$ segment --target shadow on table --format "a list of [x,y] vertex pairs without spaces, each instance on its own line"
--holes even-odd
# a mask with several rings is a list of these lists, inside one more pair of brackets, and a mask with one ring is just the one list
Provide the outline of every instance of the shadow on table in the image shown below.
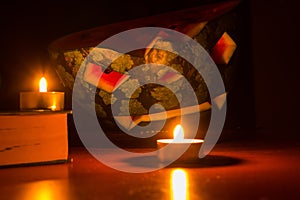
[[175,162],[169,165],[168,167],[180,167],[195,168],[199,168],[216,167],[227,166],[240,164],[244,161],[243,160],[231,157],[218,155],[207,155],[207,156],[201,159],[193,160],[194,161],[179,162]]
[[[200,168],[217,167],[235,165],[240,164],[245,161],[243,161],[243,160],[231,157],[218,155],[207,155],[205,158],[192,160],[193,161],[186,161],[184,162],[176,161],[168,165],[167,168],[181,167],[192,168]],[[137,157],[129,158],[122,161],[126,163],[136,167],[144,167],[155,168],[164,165],[164,163],[162,163],[158,160],[157,156],[140,156],[142,157]]]

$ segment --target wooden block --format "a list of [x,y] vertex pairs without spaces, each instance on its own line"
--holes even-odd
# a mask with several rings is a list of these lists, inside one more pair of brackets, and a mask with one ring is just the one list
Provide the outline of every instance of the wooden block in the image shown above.
[[59,162],[67,161],[68,157],[68,146],[67,123],[67,112],[54,112],[47,111],[43,112],[24,112],[4,113],[0,113],[0,166],[13,165],[36,163]]

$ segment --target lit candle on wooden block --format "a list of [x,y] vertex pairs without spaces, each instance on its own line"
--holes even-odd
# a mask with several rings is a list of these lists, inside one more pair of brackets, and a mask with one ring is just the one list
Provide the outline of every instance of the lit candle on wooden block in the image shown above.
[[[173,133],[175,138],[171,139],[161,139],[157,140],[157,148],[161,150],[157,151],[159,160],[162,162],[180,161],[189,161],[194,160],[198,158],[199,151],[201,146],[204,141],[205,140],[199,139],[185,139],[184,136],[184,131],[181,125],[177,125],[174,129]],[[161,148],[165,147],[169,149],[161,149]],[[179,157],[177,156],[181,154],[183,154]]]
[[40,80],[39,87],[39,91],[25,92],[21,92],[20,95],[20,109],[21,111],[30,110],[45,110],[60,111],[64,109],[64,92],[57,92],[51,91],[53,92],[47,92],[47,82],[46,80],[43,76]]

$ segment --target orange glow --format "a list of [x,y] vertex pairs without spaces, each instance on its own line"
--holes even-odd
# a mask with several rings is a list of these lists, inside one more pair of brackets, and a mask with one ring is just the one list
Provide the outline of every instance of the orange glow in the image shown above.
[[56,109],[56,105],[53,105],[49,108],[53,111],[57,110]]
[[176,169],[172,171],[171,178],[170,183],[171,181],[171,199],[174,200],[187,200],[189,199],[188,186],[188,182],[187,173],[182,169]]
[[175,129],[174,127],[173,136],[175,141],[180,141],[184,140],[184,131],[181,125],[179,124],[177,125],[176,125]]
[[47,92],[47,82],[45,78],[43,76],[40,80],[39,85],[39,91],[42,92]]
[[31,183],[26,185],[26,190],[23,191],[26,192],[22,194],[22,199],[27,200],[44,200],[61,199],[62,195],[61,186],[54,181],[46,180],[44,181],[39,181]]
[[52,105],[50,107],[51,110],[54,111],[57,109],[57,99],[55,97],[55,92],[50,93],[52,94]]

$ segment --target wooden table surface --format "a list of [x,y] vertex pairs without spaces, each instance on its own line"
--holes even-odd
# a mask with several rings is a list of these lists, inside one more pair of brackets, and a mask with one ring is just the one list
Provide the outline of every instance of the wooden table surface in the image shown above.
[[63,199],[159,199],[253,199],[261,200],[276,199],[300,199],[300,143],[294,140],[278,141],[261,140],[242,140],[217,144],[209,156],[192,164],[177,164],[152,172],[135,174],[122,172],[109,168],[98,161],[83,148],[70,148],[70,157],[74,160],[68,163],[51,165],[20,167],[0,168],[0,199],[26,199],[30,200],[39,199],[47,200],[52,199],[58,200]]

